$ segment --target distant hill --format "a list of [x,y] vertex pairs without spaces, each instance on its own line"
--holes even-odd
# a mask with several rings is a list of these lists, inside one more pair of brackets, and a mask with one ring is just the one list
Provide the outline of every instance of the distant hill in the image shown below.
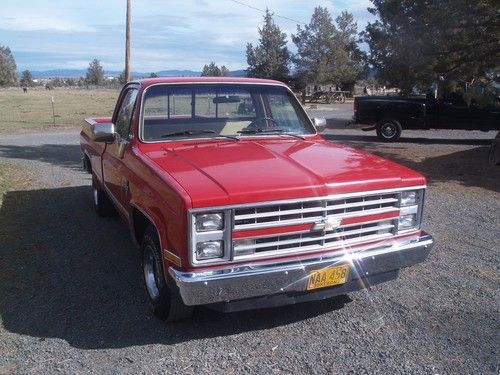
[[[62,78],[77,78],[86,76],[87,70],[85,69],[52,69],[54,70],[36,71],[31,71],[33,78]],[[168,77],[182,76],[191,77],[200,76],[201,72],[186,70],[164,70],[154,73],[159,76]],[[152,72],[132,72],[132,78],[143,78],[148,77]],[[246,73],[245,70],[230,71],[231,76],[236,77],[245,77]],[[122,73],[119,71],[105,71],[105,76],[117,77]]]

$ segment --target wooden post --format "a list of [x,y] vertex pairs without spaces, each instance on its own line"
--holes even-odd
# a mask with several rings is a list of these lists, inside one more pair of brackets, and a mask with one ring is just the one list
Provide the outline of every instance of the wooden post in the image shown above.
[[53,124],[54,128],[56,126],[55,115],[54,100],[54,96],[51,96],[52,113],[53,115]]
[[130,62],[130,49],[131,45],[130,40],[131,9],[131,0],[127,0],[126,24],[126,41],[125,62],[125,78],[128,83],[131,79]]

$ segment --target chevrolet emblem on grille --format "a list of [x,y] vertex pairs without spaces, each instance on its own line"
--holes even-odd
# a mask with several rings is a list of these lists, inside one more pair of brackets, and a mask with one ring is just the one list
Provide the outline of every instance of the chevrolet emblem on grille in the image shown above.
[[333,217],[334,216],[325,218],[321,221],[314,224],[311,230],[312,231],[330,231],[335,229],[338,228],[341,224],[342,219],[341,218]]

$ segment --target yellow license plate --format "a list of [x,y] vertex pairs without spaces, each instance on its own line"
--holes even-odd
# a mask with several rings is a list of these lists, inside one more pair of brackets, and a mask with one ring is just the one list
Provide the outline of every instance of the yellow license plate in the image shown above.
[[344,284],[347,280],[349,272],[349,265],[345,263],[345,265],[328,268],[320,270],[310,271],[309,276],[307,287],[307,290],[311,290],[321,288],[337,285]]

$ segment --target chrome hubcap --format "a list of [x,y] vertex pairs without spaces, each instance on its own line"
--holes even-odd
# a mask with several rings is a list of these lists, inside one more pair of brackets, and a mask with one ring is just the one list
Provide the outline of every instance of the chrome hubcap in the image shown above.
[[156,264],[152,248],[149,246],[147,246],[144,251],[143,269],[144,273],[144,278],[147,290],[149,295],[151,299],[155,301],[159,298],[159,290],[157,280]]
[[94,202],[95,206],[98,206],[99,202],[99,199],[97,187],[96,189],[94,186],[93,190],[93,194]]
[[386,124],[382,126],[382,133],[386,138],[390,138],[393,137],[396,132],[396,131],[395,127],[391,124]]

